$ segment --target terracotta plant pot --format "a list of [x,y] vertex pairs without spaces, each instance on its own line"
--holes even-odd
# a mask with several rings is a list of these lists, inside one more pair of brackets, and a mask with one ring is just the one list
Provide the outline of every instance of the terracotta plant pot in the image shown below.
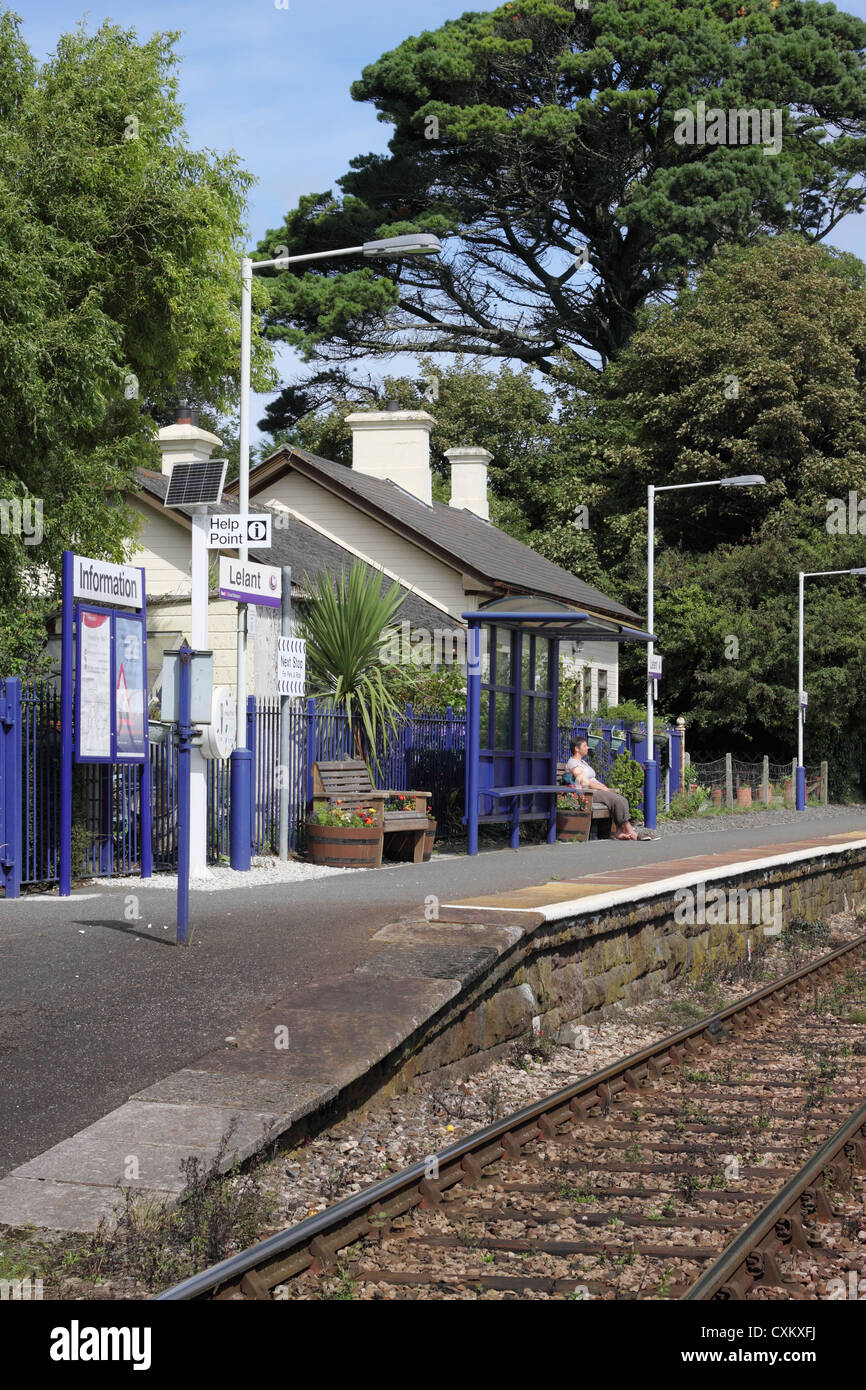
[[712,790],[712,803],[715,808],[720,808],[723,802],[724,792],[721,787],[714,787]]
[[307,820],[307,846],[309,857],[313,863],[326,866],[348,868],[369,867],[378,865],[382,840],[382,830],[380,826],[359,827],[325,826]]
[[742,786],[737,789],[737,805],[743,807],[750,807],[752,804],[752,792],[750,786],[742,787]]
[[787,779],[784,783],[784,800],[793,800],[793,783],[792,779]]
[[591,807],[584,809],[578,809],[574,811],[558,809],[556,822],[557,840],[571,842],[584,842],[588,840],[591,827]]
[[425,833],[423,857],[423,862],[428,862],[431,858],[435,840],[436,830],[436,820],[429,820],[427,829]]

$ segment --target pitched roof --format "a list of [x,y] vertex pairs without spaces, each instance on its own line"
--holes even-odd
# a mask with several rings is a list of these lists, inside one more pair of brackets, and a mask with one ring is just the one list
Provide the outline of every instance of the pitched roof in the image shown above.
[[[308,594],[303,581],[305,574],[313,581],[326,571],[336,578],[357,562],[357,556],[292,515],[287,519],[284,512],[257,504],[257,510],[269,511],[284,524],[272,526],[272,547],[256,550],[251,558],[260,563],[292,567],[292,592],[294,598],[302,599]],[[406,596],[397,616],[399,620],[433,631],[451,622],[450,616],[401,583]],[[167,492],[168,476],[143,468],[138,470],[138,480],[142,490],[162,503]],[[238,507],[234,497],[208,508],[221,514],[237,514]],[[166,511],[179,512],[189,519],[194,515],[194,508],[178,507]]]
[[640,616],[470,511],[437,502],[426,504],[394,482],[375,478],[293,446],[283,446],[254,469],[250,476],[250,495],[264,487],[285,469],[293,469],[329,487],[349,502],[410,537],[413,541],[495,588],[564,600],[604,616],[627,621],[640,621]]

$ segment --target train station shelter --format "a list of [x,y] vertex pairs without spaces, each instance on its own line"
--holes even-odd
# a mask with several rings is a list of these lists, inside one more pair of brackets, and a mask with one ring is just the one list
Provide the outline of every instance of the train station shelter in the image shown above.
[[468,628],[465,816],[469,855],[477,854],[479,824],[508,822],[511,848],[518,848],[520,821],[547,819],[549,843],[555,841],[558,760],[559,649],[561,642],[654,642],[654,635],[618,621],[607,620],[549,599],[520,595],[498,599],[480,609],[461,614]]

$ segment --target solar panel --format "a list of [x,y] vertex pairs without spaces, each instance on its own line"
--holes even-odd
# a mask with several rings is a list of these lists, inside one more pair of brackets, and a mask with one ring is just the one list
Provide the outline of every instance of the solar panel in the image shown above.
[[227,459],[211,459],[192,463],[177,463],[173,467],[164,501],[164,507],[181,507],[195,504],[220,502],[227,464]]

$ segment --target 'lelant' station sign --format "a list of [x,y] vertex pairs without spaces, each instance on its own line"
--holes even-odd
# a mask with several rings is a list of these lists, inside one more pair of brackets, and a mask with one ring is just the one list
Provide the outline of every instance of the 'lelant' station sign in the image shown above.
[[272,607],[281,607],[282,575],[279,567],[235,560],[221,556],[219,570],[219,588],[220,598],[241,603]]

